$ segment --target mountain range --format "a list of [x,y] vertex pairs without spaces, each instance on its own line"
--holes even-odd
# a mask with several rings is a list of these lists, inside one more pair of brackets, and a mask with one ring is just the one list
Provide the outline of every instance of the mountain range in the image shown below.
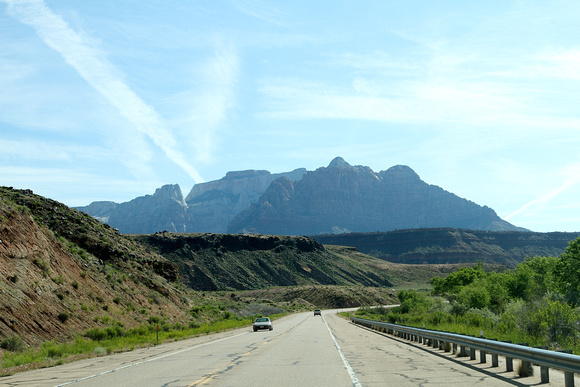
[[229,172],[221,179],[195,185],[185,199],[179,185],[164,185],[152,195],[143,196],[121,204],[101,201],[77,208],[125,233],[142,234],[164,231],[186,233],[195,232],[218,233],[248,233],[286,235],[312,235],[386,231],[401,229],[446,227],[479,230],[502,231],[528,231],[504,221],[489,207],[479,205],[436,186],[424,182],[409,166],[397,165],[377,173],[367,166],[353,166],[338,156],[327,166],[311,171],[301,168],[285,173],[273,174],[264,170],[253,170]]

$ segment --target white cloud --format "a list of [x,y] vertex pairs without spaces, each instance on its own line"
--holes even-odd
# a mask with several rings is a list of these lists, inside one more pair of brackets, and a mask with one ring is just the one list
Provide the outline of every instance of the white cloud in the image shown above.
[[277,119],[345,119],[375,121],[390,123],[432,123],[441,122],[452,123],[462,122],[477,127],[518,120],[518,102],[510,97],[500,86],[492,83],[479,82],[465,83],[442,80],[393,83],[381,89],[376,83],[372,84],[358,76],[353,82],[353,88],[340,89],[322,84],[309,83],[295,79],[273,80],[266,82],[260,90],[264,96],[266,111],[258,114],[258,118]]
[[536,65],[534,73],[537,75],[549,78],[577,81],[580,81],[580,48],[568,49],[552,50],[543,52],[538,55],[537,59],[540,63]]
[[21,160],[69,161],[77,159],[84,159],[97,160],[109,156],[111,152],[98,147],[66,144],[43,141],[34,141],[28,140],[24,141],[14,140],[6,140],[0,139],[0,148],[2,152],[0,159],[15,157]]
[[215,143],[216,133],[227,121],[229,113],[235,105],[236,101],[235,90],[239,74],[239,61],[236,49],[232,42],[220,36],[214,38],[215,46],[214,55],[210,57],[194,72],[193,77],[196,83],[187,90],[174,96],[168,100],[169,109],[176,109],[173,114],[178,117],[172,124],[176,131],[180,132],[182,138],[188,139],[188,146],[192,146],[199,161],[210,162],[214,156],[216,147]]
[[277,9],[270,6],[271,2],[265,2],[257,0],[231,0],[235,7],[241,12],[247,15],[260,20],[271,24],[280,25],[284,25],[284,14]]
[[40,0],[17,1],[8,1],[8,13],[17,20],[34,28],[42,40],[53,49],[61,54],[67,63],[71,66],[96,90],[118,109],[119,113],[132,124],[137,131],[146,135],[163,151],[166,156],[185,171],[195,182],[203,182],[202,178],[194,167],[188,163],[185,157],[178,149],[178,144],[173,135],[164,125],[162,119],[152,107],[148,105],[133,92],[116,69],[106,58],[105,54],[101,52],[90,44],[87,39],[70,28],[66,22],[59,16],[55,14]]

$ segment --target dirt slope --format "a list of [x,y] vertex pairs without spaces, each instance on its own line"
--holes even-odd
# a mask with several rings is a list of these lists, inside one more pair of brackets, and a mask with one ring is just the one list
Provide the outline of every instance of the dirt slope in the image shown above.
[[171,322],[187,322],[188,299],[166,277],[177,281],[177,268],[161,256],[147,251],[132,241],[119,235],[112,229],[75,210],[53,201],[36,196],[30,191],[19,191],[0,186],[0,340],[16,335],[30,345],[51,339],[64,340],[69,336],[93,327],[104,327],[114,325],[137,326],[153,315]]

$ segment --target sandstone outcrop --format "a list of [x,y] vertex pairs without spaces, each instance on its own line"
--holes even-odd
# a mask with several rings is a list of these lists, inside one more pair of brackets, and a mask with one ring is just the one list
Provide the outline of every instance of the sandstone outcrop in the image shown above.
[[85,207],[77,207],[77,209],[85,212],[119,230],[123,233],[136,234],[149,233],[161,231],[178,232],[186,232],[188,227],[191,223],[191,217],[187,210],[187,206],[179,185],[166,185],[157,189],[153,195],[142,196],[125,203],[117,204],[110,202],[95,202]]
[[292,181],[300,180],[305,173],[305,169],[301,168],[287,173],[272,174],[264,170],[251,170],[232,172],[228,172],[225,177],[219,180],[196,184],[185,199],[193,221],[187,232],[212,232],[216,233],[225,232],[232,219],[240,212],[256,202],[274,180],[284,177]]
[[306,173],[302,179],[295,182],[282,178],[273,182],[258,202],[235,217],[227,231],[233,233],[267,233],[283,235],[310,235],[355,232],[368,232],[415,228],[446,227],[486,230],[508,231],[523,230],[501,219],[491,208],[478,205],[433,185],[423,182],[415,172],[407,166],[398,165],[377,173],[368,167],[350,165],[341,158],[336,158],[325,168]]

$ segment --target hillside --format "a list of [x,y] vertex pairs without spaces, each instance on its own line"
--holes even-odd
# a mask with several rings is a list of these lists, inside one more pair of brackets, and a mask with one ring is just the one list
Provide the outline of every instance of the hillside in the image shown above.
[[354,233],[338,235],[322,235],[312,237],[319,242],[328,245],[353,246],[361,252],[388,261],[409,264],[446,264],[483,262],[510,266],[512,267],[523,261],[526,257],[545,256],[559,256],[565,249],[570,241],[579,237],[580,233],[553,232],[553,233],[483,231],[446,228],[435,228],[433,229],[421,229],[399,230],[390,232],[362,233]]
[[388,272],[372,265],[369,260],[376,260],[371,257],[361,258],[357,256],[340,254],[330,251],[312,239],[305,237],[273,236],[267,235],[194,234],[159,233],[151,235],[133,235],[132,238],[170,260],[178,266],[182,281],[194,290],[242,290],[259,289],[273,286],[320,285],[350,285],[379,287],[392,285],[389,279]]
[[186,294],[176,287],[179,275],[177,266],[161,256],[120,235],[115,230],[83,213],[69,208],[55,201],[35,195],[30,191],[0,187],[0,287],[2,295],[0,302],[0,340],[15,334],[31,346],[46,340],[61,340],[90,328],[117,325],[135,328],[152,316],[163,319],[169,323],[185,323],[189,321],[188,311],[190,302]]

